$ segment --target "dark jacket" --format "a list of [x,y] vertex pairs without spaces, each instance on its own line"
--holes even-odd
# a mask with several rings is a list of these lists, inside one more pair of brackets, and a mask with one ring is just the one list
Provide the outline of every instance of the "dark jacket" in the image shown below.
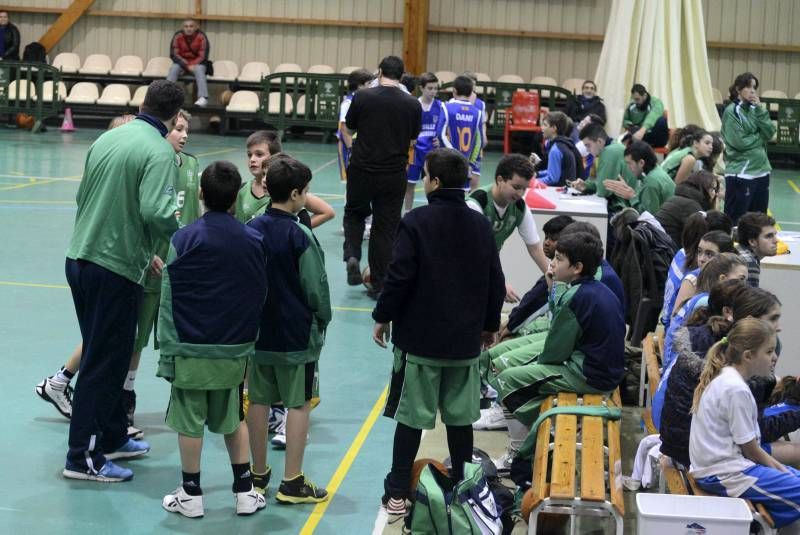
[[[662,443],[660,451],[687,467],[690,465],[689,452],[689,438],[692,416],[690,412],[694,395],[705,361],[705,356],[713,343],[717,341],[706,325],[682,327],[677,331],[674,339],[673,348],[678,356],[668,379],[664,405],[661,416],[660,435]],[[761,412],[767,405],[767,400],[775,384],[775,378],[757,378],[747,381],[759,407],[759,416],[758,420],[762,442],[770,443],[793,431],[800,429],[800,411],[789,411],[765,418]]]
[[[548,302],[548,291],[546,282],[543,275],[535,284],[522,298],[517,306],[510,312],[508,320],[507,327],[512,332],[524,324],[534,313],[547,306]],[[595,279],[604,283],[619,300],[624,307],[625,301],[622,282],[610,264],[604,258],[599,269],[599,279],[596,274]]]
[[607,119],[605,106],[603,100],[597,96],[590,98],[586,98],[582,94],[568,97],[565,113],[574,121],[576,125],[589,114],[596,114],[605,121]]
[[20,46],[20,34],[18,29],[13,23],[8,23],[5,27],[5,51],[1,58],[4,60],[18,61],[20,58],[19,52]]
[[486,217],[466,206],[463,192],[459,190],[437,190],[429,195],[429,204],[412,210],[400,222],[394,243],[392,261],[389,266],[383,289],[372,315],[377,323],[392,323],[392,342],[402,350],[420,357],[463,360],[477,357],[481,351],[481,332],[499,330],[500,312],[505,294],[505,282],[491,226]]
[[655,216],[659,222],[678,248],[683,247],[681,236],[683,231],[684,225],[688,217],[696,212],[709,209],[705,195],[698,187],[693,184],[684,182],[675,187],[674,196],[665,201]]
[[326,328],[332,317],[328,284],[322,250],[318,242],[309,229],[302,225],[296,216],[278,209],[270,207],[265,214],[250,221],[247,225],[262,234],[267,258],[267,273],[269,289],[261,318],[259,338],[256,343],[255,363],[272,365],[279,364],[296,365],[316,361],[319,357],[324,341]]

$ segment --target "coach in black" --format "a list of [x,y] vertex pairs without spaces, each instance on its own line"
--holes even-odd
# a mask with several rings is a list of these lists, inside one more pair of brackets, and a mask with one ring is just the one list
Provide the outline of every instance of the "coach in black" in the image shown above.
[[372,213],[373,217],[368,253],[372,285],[369,295],[377,299],[390,261],[392,244],[399,221],[407,182],[406,169],[410,147],[420,132],[421,124],[421,107],[418,100],[398,88],[404,69],[403,61],[395,56],[387,56],[380,62],[378,76],[379,86],[356,91],[346,117],[346,127],[351,135],[356,134],[347,173],[346,201],[344,216],[344,260],[347,264],[347,280],[350,285],[362,284],[360,264],[365,219]]

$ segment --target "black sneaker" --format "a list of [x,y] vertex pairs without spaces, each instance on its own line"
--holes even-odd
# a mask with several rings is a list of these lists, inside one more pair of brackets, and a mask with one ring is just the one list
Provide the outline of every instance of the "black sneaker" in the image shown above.
[[360,269],[359,260],[354,257],[349,257],[346,263],[347,277],[347,281],[348,285],[353,286],[359,285],[363,283],[362,275]]
[[266,496],[268,486],[271,476],[271,467],[268,466],[265,474],[257,474],[251,466],[251,474],[253,486],[256,492]]
[[324,489],[318,488],[312,483],[302,474],[289,481],[283,480],[280,485],[276,498],[279,503],[286,504],[317,503],[327,500],[328,496],[328,492]]
[[126,413],[128,426],[134,426],[134,417],[136,406],[136,395],[135,391],[131,390],[123,390],[122,395],[122,401],[123,407]]

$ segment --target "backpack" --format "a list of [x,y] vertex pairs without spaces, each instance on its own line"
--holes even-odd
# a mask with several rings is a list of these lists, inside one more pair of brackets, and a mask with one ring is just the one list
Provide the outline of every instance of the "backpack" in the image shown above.
[[496,503],[480,464],[465,463],[463,480],[455,482],[428,463],[421,472],[416,492],[416,498],[411,517],[411,532],[417,535],[465,535],[500,535],[504,532],[501,517],[502,512]]
[[46,50],[44,46],[38,42],[33,42],[24,47],[22,62],[38,63],[46,63]]

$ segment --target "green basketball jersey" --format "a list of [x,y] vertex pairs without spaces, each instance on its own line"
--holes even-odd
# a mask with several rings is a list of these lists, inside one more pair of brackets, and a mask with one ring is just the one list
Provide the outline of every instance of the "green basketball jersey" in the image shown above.
[[515,203],[508,205],[504,215],[500,216],[491,195],[492,185],[487,185],[472,192],[467,201],[476,204],[481,208],[484,214],[490,221],[493,231],[497,248],[499,251],[503,244],[519,226],[522,222],[527,208],[525,201],[521,199]]
[[[181,227],[196,221],[200,216],[199,185],[199,163],[195,157],[186,153],[177,153],[176,158],[179,165],[178,176],[175,186],[177,201],[176,216]],[[159,293],[161,289],[161,277],[152,277],[148,270],[144,286],[144,291],[150,293]],[[156,245],[155,254],[165,261],[169,246],[169,239]]]
[[246,223],[255,217],[264,213],[270,202],[270,197],[266,194],[260,198],[255,197],[252,192],[252,183],[254,179],[251,178],[244,183],[240,189],[237,196],[235,208],[236,209],[235,216],[241,223]]

